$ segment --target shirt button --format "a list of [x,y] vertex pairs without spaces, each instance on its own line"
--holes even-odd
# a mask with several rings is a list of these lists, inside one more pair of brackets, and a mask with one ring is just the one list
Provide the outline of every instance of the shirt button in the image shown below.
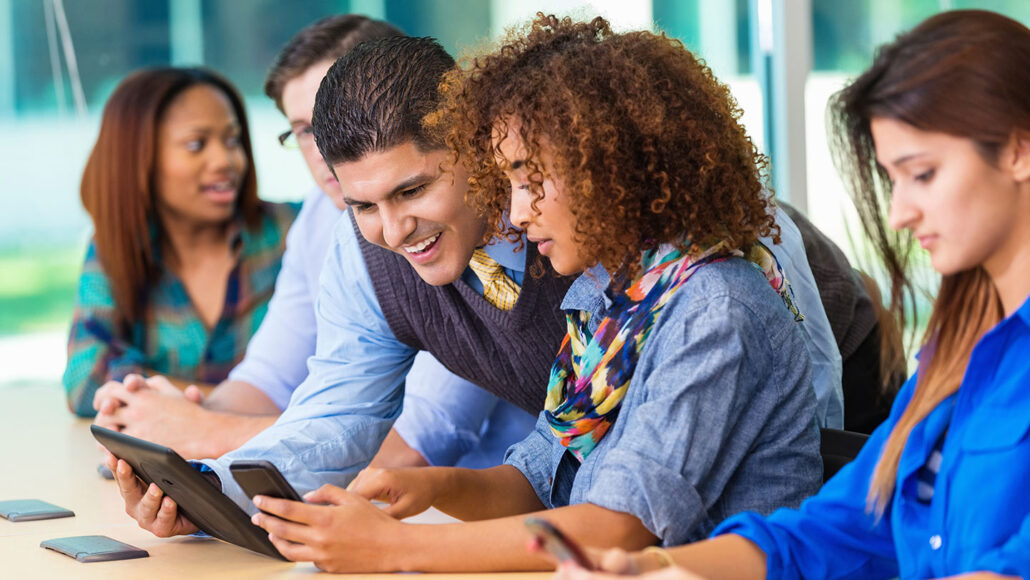
[[934,535],[929,538],[929,543],[930,547],[934,550],[939,550],[942,544],[942,539],[940,535]]

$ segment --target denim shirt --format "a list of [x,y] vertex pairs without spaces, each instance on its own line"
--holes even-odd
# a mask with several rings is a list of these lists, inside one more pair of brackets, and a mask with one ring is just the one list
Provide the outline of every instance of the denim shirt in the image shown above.
[[[746,513],[724,523],[715,533],[734,533],[749,539],[767,554],[767,578],[936,578],[980,571],[1030,578],[1030,340],[1030,299],[1020,309],[983,336],[972,353],[959,391],[941,402],[910,434],[900,460],[895,491],[881,519],[867,513],[865,503],[871,477],[885,441],[916,390],[914,375],[899,392],[889,419],[874,432],[859,455],[798,510],[780,510],[767,519]],[[917,498],[917,473],[947,429],[931,502],[925,503]]]
[[[617,420],[582,465],[564,449],[541,412],[532,435],[509,450],[505,461],[525,474],[543,504],[549,508],[586,502],[635,516],[667,546],[703,538],[723,519],[745,509],[768,513],[781,506],[795,506],[819,488],[822,471],[809,352],[790,313],[759,271],[742,259],[735,258],[703,266],[669,299],[642,351]],[[573,282],[561,308],[589,311],[596,325],[612,304],[604,292],[609,276],[596,267]]]

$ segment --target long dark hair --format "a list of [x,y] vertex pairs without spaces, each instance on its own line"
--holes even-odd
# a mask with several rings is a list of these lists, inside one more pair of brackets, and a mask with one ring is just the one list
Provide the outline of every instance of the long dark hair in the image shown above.
[[[990,11],[966,10],[939,13],[880,49],[871,68],[833,98],[831,105],[831,140],[835,161],[856,203],[863,227],[875,244],[891,278],[890,302],[892,311],[902,324],[915,290],[907,271],[911,263],[911,235],[888,230],[885,217],[890,198],[890,182],[883,168],[877,164],[869,122],[876,117],[896,120],[928,132],[940,132],[971,140],[987,163],[996,164],[1001,150],[1010,140],[1014,129],[1030,129],[1030,66],[1030,30],[1018,22]],[[898,462],[912,428],[943,400],[959,389],[972,350],[979,338],[1002,319],[1003,311],[996,287],[982,267],[944,276],[925,334],[915,393],[887,440],[870,487],[869,502],[881,514],[894,490]]]
[[156,161],[156,137],[160,117],[170,103],[188,88],[198,85],[210,85],[227,97],[240,125],[241,146],[250,163],[243,176],[237,201],[237,210],[250,226],[256,225],[261,215],[248,125],[242,98],[227,80],[213,72],[197,68],[155,68],[138,71],[125,78],[117,87],[105,105],[99,134],[83,173],[80,190],[82,202],[94,223],[94,240],[100,264],[110,280],[119,318],[127,322],[139,316],[154,267],[149,228],[156,222],[153,180]]

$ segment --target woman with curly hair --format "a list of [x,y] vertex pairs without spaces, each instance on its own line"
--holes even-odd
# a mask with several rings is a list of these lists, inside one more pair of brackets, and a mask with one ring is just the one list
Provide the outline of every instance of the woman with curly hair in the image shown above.
[[[1030,344],[1030,104],[1025,97],[1030,91],[1030,29],[1015,20],[986,11],[965,10],[938,14],[880,49],[871,67],[831,100],[835,155],[871,238],[876,242],[892,274],[896,313],[901,296],[912,289],[907,268],[916,240],[929,254],[931,265],[943,276],[927,328],[917,371],[899,392],[888,421],[876,430],[857,457],[798,510],[781,510],[768,517],[743,513],[721,524],[712,540],[669,551],[679,566],[651,574],[654,579],[743,578],[972,578],[1030,577]],[[649,569],[655,564],[654,556],[612,553],[604,556],[604,568],[620,572]],[[586,571],[567,569],[569,577],[592,578]]]
[[[488,469],[429,468],[402,470],[367,469],[347,488],[359,496],[390,502],[387,513],[399,519],[433,506],[467,523],[428,526],[400,523],[352,495],[325,511],[321,522],[308,521],[300,544],[288,547],[292,555],[332,571],[411,570],[483,571],[544,568],[546,560],[525,551],[524,516],[536,512],[590,545],[640,548],[660,542],[667,545],[703,538],[721,520],[735,512],[795,506],[818,488],[822,476],[809,357],[786,284],[773,256],[756,241],[776,228],[760,180],[761,160],[737,120],[739,113],[724,86],[678,42],[647,32],[614,34],[602,18],[584,24],[540,16],[526,34],[513,33],[501,48],[445,78],[443,106],[430,120],[453,150],[452,161],[471,172],[468,202],[488,215],[490,222],[522,229],[560,274],[582,273],[563,300],[569,330],[552,371],[546,405],[531,436],[509,449],[505,465]],[[518,233],[505,227],[493,234]]]

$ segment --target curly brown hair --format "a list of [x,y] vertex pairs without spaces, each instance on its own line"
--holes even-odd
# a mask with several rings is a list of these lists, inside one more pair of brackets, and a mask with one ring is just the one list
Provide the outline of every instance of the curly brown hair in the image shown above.
[[[575,236],[589,264],[601,263],[610,273],[636,276],[641,253],[661,243],[673,243],[686,250],[723,239],[732,247],[746,249],[761,236],[779,236],[761,174],[767,165],[738,121],[741,112],[726,86],[717,81],[708,67],[674,39],[644,31],[615,34],[603,17],[584,23],[541,13],[526,28],[510,30],[496,50],[468,58],[443,78],[441,107],[426,119],[427,128],[437,131],[452,152],[452,161],[464,165],[470,173],[467,203],[494,224],[501,224],[510,200],[510,186],[498,163],[499,150],[493,137],[514,128],[525,148],[534,208],[543,195],[542,183],[546,170],[540,162],[542,150],[550,157],[548,168],[563,185],[562,192],[576,221]],[[516,236],[516,230],[498,225],[492,235]]]

